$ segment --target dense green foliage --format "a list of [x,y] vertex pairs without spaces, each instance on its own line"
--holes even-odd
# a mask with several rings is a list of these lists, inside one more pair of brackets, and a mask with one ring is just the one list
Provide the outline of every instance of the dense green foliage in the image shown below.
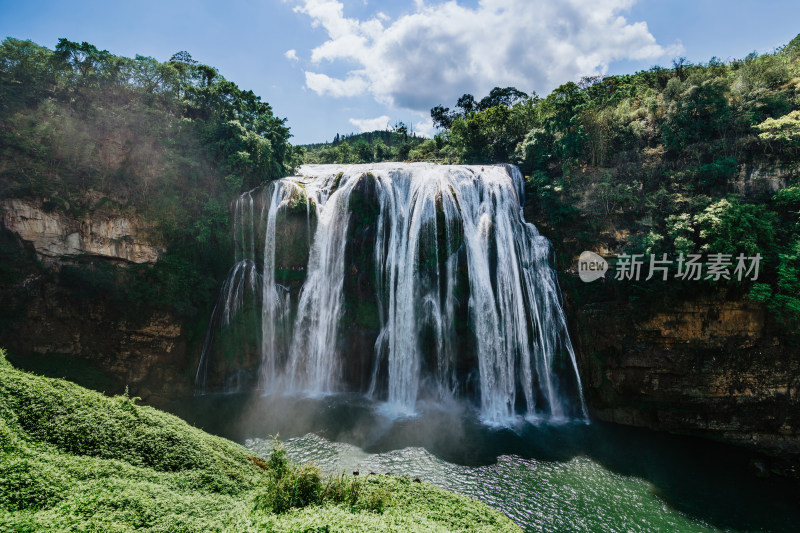
[[331,143],[305,145],[301,148],[305,150],[304,162],[310,164],[327,164],[331,163],[352,164],[392,161],[417,161],[438,159],[444,162],[453,162],[453,158],[439,153],[443,146],[444,139],[440,137],[436,139],[427,139],[408,132],[408,127],[401,123],[390,130],[368,132],[341,136],[338,133]]
[[459,99],[454,111],[442,106],[434,107],[431,111],[433,122],[443,130],[448,144],[458,153],[461,162],[515,162],[527,175],[537,171],[566,173],[579,166],[609,168],[642,160],[648,150],[660,150],[665,172],[689,165],[693,180],[685,180],[697,190],[713,192],[724,182],[727,170],[767,154],[786,163],[795,162],[800,154],[798,119],[798,48],[798,38],[776,53],[760,55],[753,53],[744,59],[725,64],[715,59],[704,65],[692,65],[680,59],[669,69],[658,67],[631,75],[583,78],[578,84],[570,82],[557,88],[545,98],[526,94],[511,87],[494,89],[478,102],[468,93]]
[[14,369],[0,352],[0,531],[166,531],[174,532],[237,531],[518,531],[517,527],[501,514],[473,500],[403,478],[372,475],[361,481],[347,475],[324,479],[316,467],[293,465],[279,444],[267,462],[253,455],[240,445],[204,433],[173,416],[138,404],[126,395],[110,398],[63,380],[43,378]]
[[267,463],[268,469],[266,488],[256,496],[255,504],[256,508],[280,514],[293,509],[328,503],[343,504],[355,510],[383,512],[391,495],[384,487],[366,483],[355,476],[330,476],[324,482],[322,471],[316,466],[309,464],[299,466],[291,462],[282,444],[276,440]]
[[117,57],[90,44],[60,40],[54,51],[28,41],[8,38],[0,46],[0,199],[21,197],[41,201],[45,209],[62,211],[74,217],[124,213],[142,218],[149,229],[148,240],[168,246],[166,255],[154,268],[144,267],[98,274],[97,269],[76,265],[64,282],[89,289],[106,279],[106,288],[116,287],[125,308],[141,304],[170,307],[187,316],[194,316],[209,306],[217,284],[229,266],[229,200],[243,188],[250,188],[263,181],[287,175],[299,161],[301,152],[291,147],[285,120],[274,116],[271,107],[250,91],[241,90],[211,67],[195,62],[187,52],[178,53],[164,63],[149,57]]
[[[790,331],[800,322],[800,243],[797,236],[800,219],[800,36],[776,52],[724,63],[714,59],[702,66],[677,60],[671,69],[657,67],[631,75],[585,78],[579,83],[565,83],[543,99],[511,88],[497,88],[479,102],[469,94],[459,99],[454,111],[439,105],[430,111],[434,122],[443,130],[437,138],[444,138],[442,149],[464,163],[515,162],[527,177],[527,198],[535,209],[527,210],[554,240],[566,265],[583,249],[592,249],[599,242],[607,248],[635,253],[666,253],[674,259],[682,252],[760,255],[764,258],[757,284],[728,283],[733,292],[750,291],[750,298],[763,302]],[[770,187],[746,182],[744,177],[761,169],[781,171],[789,186],[775,193]],[[675,284],[653,284],[631,290],[650,292],[650,297],[675,291]]]
[[57,192],[62,202],[79,202],[78,195],[92,189],[125,206],[131,203],[141,208],[164,195],[173,208],[200,208],[202,198],[183,198],[185,194],[215,197],[226,188],[236,191],[290,173],[294,160],[285,121],[274,116],[270,107],[251,91],[243,91],[211,67],[197,63],[184,51],[163,63],[149,57],[123,58],[98,49],[90,44],[61,40],[53,51],[30,42],[8,38],[0,45],[0,117],[2,121],[5,195],[32,193],[50,197]]

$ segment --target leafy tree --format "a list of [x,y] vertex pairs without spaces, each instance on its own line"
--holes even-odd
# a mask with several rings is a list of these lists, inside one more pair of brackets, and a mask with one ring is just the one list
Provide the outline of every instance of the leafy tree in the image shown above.
[[451,143],[461,150],[461,159],[467,163],[484,162],[500,162],[508,160],[518,142],[509,127],[510,111],[505,105],[499,105],[455,120],[451,129],[450,136]]
[[761,283],[754,284],[749,294],[750,298],[765,305],[781,322],[796,332],[800,322],[800,281],[800,238],[795,238],[786,252],[778,255],[777,278],[775,284]]
[[463,94],[457,101],[456,106],[462,110],[460,116],[465,116],[474,111],[478,110],[478,106],[473,95],[469,94]]
[[431,109],[431,118],[434,126],[443,129],[450,129],[455,117],[451,113],[449,108],[438,105]]
[[359,162],[367,163],[372,162],[373,158],[373,151],[370,145],[364,139],[359,139],[353,144],[353,148],[355,155]]
[[707,141],[723,136],[730,127],[733,114],[727,100],[728,83],[726,79],[714,78],[694,84],[690,80],[686,86],[675,84],[676,90],[665,92],[669,104],[662,126],[662,131],[665,146],[670,150],[679,151],[694,142]]
[[759,138],[769,143],[783,144],[787,146],[794,147],[800,146],[800,110],[794,110],[778,118],[768,118],[754,127],[759,133]]
[[477,106],[477,110],[482,111],[499,106],[503,106],[510,108],[519,103],[521,103],[528,99],[528,94],[518,90],[514,87],[504,87],[506,88],[494,87],[487,96],[481,99]]
[[743,204],[737,198],[733,197],[715,202],[694,218],[702,244],[701,249],[708,252],[732,254],[744,253],[750,257],[760,253],[762,257],[772,256],[774,250],[776,232],[777,216],[763,205]]
[[554,137],[542,128],[535,128],[530,130],[522,141],[515,146],[514,160],[527,175],[535,170],[546,170],[552,157],[552,147],[555,141]]
[[14,110],[27,106],[31,106],[52,92],[55,87],[56,77],[52,67],[53,52],[30,41],[24,41],[12,38],[8,38],[0,44],[0,112],[7,114]]

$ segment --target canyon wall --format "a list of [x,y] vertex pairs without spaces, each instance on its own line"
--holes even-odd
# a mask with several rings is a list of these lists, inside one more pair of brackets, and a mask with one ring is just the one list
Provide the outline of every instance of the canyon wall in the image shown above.
[[135,217],[111,213],[76,216],[57,210],[48,210],[43,202],[13,199],[0,203],[4,259],[7,268],[0,289],[3,310],[0,322],[0,345],[20,357],[30,354],[83,359],[103,372],[118,384],[114,393],[129,387],[131,394],[155,401],[173,394],[191,393],[191,379],[187,370],[193,363],[187,351],[186,326],[179,317],[168,311],[142,307],[133,309],[109,296],[113,287],[100,284],[83,286],[84,276],[98,275],[133,264],[145,265],[155,263],[163,252],[163,247],[153,245],[148,238],[148,227]]
[[756,449],[775,455],[764,469],[791,476],[800,476],[800,359],[797,347],[789,345],[773,331],[774,325],[759,305],[737,299],[730,300],[723,290],[714,297],[706,296],[666,309],[643,313],[619,302],[598,302],[578,307],[568,306],[587,401],[594,419],[664,431],[701,436]]

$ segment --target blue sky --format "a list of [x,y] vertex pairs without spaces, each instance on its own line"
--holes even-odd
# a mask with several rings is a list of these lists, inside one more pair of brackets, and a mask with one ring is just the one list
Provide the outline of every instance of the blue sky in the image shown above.
[[633,0],[383,0],[282,0],[209,2],[205,1],[10,1],[0,0],[0,35],[30,40],[53,49],[59,37],[88,42],[121,56],[145,55],[164,60],[184,49],[201,62],[217,67],[223,75],[245,89],[251,89],[272,105],[276,115],[287,118],[296,144],[331,140],[336,133],[354,132],[404,121],[421,133],[430,132],[428,109],[440,103],[451,107],[459,95],[469,92],[480,98],[492,87],[508,85],[545,95],[558,84],[595,73],[630,73],[658,64],[669,66],[674,57],[683,56],[694,62],[705,62],[714,55],[724,60],[743,57],[752,51],[765,52],[786,43],[800,32],[800,5],[799,1]]

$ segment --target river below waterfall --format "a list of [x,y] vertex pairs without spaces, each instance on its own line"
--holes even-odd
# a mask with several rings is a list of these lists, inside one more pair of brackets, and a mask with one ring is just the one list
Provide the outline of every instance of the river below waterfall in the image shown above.
[[314,398],[293,396],[229,394],[200,396],[172,403],[168,409],[198,427],[241,443],[264,457],[269,454],[274,434],[284,441],[291,457],[298,462],[314,462],[329,473],[351,472],[407,475],[477,499],[507,514],[526,531],[796,531],[800,520],[800,487],[786,480],[756,478],[749,470],[750,456],[735,448],[693,438],[673,436],[603,423],[530,421],[520,418],[518,423],[504,428],[482,425],[478,410],[459,402],[419,405],[417,417],[397,418],[385,415],[382,403],[370,401],[358,394],[340,394]]

